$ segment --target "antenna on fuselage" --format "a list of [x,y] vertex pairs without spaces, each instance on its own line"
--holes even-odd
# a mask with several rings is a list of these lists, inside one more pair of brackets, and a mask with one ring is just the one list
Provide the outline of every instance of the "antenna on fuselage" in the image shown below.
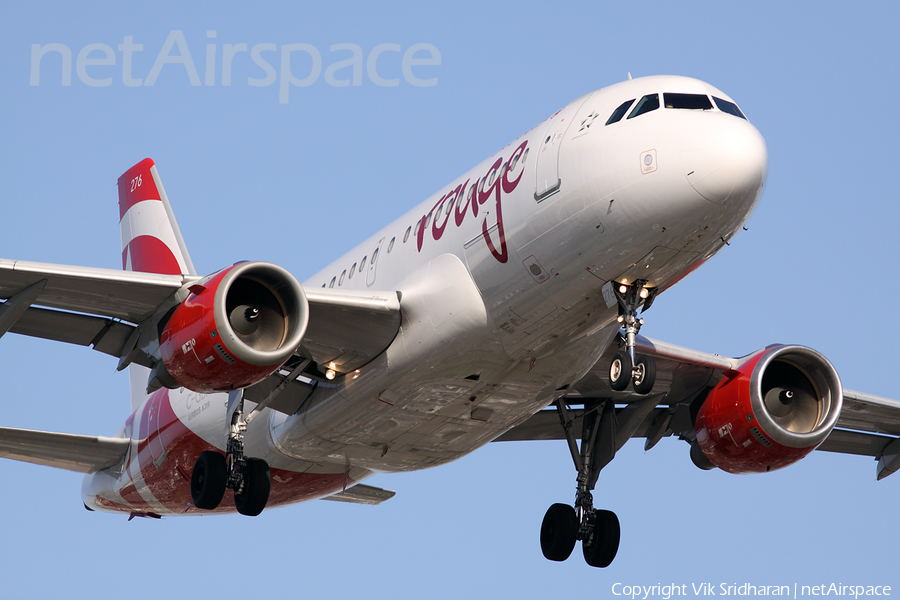
[[632,76],[630,72],[627,72],[627,76],[628,80],[632,80]]

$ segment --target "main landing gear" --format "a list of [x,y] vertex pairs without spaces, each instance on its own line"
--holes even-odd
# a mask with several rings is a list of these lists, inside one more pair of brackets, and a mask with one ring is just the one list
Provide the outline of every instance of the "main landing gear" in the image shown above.
[[625,350],[615,353],[610,365],[609,380],[611,389],[615,391],[625,391],[630,381],[636,394],[646,395],[652,391],[656,377],[656,365],[652,356],[635,357],[636,337],[643,323],[643,319],[637,317],[637,310],[643,302],[645,311],[653,301],[656,289],[644,288],[646,281],[638,281],[631,285],[610,283],[619,305],[619,321],[625,329]]
[[247,428],[243,413],[243,400],[241,397],[232,415],[226,455],[213,451],[202,452],[195,463],[191,479],[191,495],[193,503],[197,508],[209,510],[217,508],[224,496],[226,488],[233,489],[235,505],[239,513],[249,516],[257,516],[262,512],[268,501],[271,485],[270,471],[266,460],[244,457],[243,435]]
[[[620,524],[614,512],[594,508],[592,494],[602,468],[614,458],[617,448],[616,436],[617,422],[613,399],[585,400],[580,449],[573,431],[574,419],[570,417],[566,402],[560,397],[556,403],[559,416],[577,472],[576,496],[574,505],[554,504],[547,510],[542,523],[540,539],[543,554],[548,560],[563,561],[570,556],[577,541],[581,541],[585,561],[593,567],[607,567],[617,555],[620,538]],[[609,380],[612,391],[624,391],[632,383],[634,392],[641,395],[649,395],[655,385],[656,365],[652,356],[635,357],[636,338],[644,321],[636,316],[641,304],[645,311],[653,301],[656,289],[645,287],[647,281],[637,281],[631,285],[609,282],[603,289],[609,307],[613,306],[613,295],[619,307],[618,321],[626,329],[623,338],[625,350],[616,353],[610,365]],[[655,402],[651,396],[645,402]]]
[[574,420],[568,417],[568,410],[563,400],[557,399],[557,409],[578,474],[577,479],[575,506],[554,503],[547,511],[542,522],[540,537],[542,551],[547,560],[565,561],[571,554],[577,541],[581,540],[584,559],[591,566],[603,568],[611,564],[617,553],[620,537],[620,524],[614,512],[594,509],[592,493],[601,469],[612,460],[616,451],[615,441],[616,433],[615,409],[612,402],[586,402],[583,420],[581,449],[578,448],[572,428]]

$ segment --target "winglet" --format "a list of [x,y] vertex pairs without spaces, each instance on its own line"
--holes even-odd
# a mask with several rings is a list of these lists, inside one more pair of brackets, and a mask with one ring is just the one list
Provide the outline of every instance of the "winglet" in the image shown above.
[[120,226],[122,241],[122,260],[124,270],[164,274],[196,274],[153,160],[146,158],[127,170],[118,180]]

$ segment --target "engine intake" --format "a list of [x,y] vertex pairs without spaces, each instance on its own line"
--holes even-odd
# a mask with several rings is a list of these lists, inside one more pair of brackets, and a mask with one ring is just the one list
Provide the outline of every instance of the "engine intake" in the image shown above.
[[265,379],[286,362],[301,343],[308,324],[308,302],[300,285],[288,271],[273,264],[260,262],[248,262],[237,264],[212,275],[203,282],[190,286],[191,295],[177,306],[160,335],[160,352],[168,375],[165,379],[196,392],[227,391],[247,387]]
[[790,465],[809,454],[828,437],[840,416],[843,400],[841,382],[833,366],[819,353],[803,346],[775,346],[759,352],[744,363],[737,371],[728,373],[710,392],[698,411],[695,428],[699,447],[712,464],[730,473],[750,473],[765,472]]

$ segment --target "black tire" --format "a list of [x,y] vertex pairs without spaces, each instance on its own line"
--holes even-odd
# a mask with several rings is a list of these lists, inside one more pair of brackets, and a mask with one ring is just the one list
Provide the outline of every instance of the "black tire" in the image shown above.
[[243,475],[244,481],[241,492],[234,495],[235,505],[239,513],[248,516],[257,516],[262,512],[266,505],[269,497],[271,485],[270,472],[268,465],[264,460],[249,458],[246,462]]
[[655,359],[651,356],[643,356],[637,359],[633,373],[633,383],[634,391],[638,394],[646,395],[650,393],[655,385],[656,371]]
[[590,539],[583,542],[583,552],[586,563],[592,567],[604,568],[610,565],[616,556],[620,539],[620,527],[618,518],[614,512],[606,510],[597,510],[594,515],[594,532]]
[[227,468],[224,455],[213,451],[203,451],[195,463],[191,476],[191,496],[193,504],[199,509],[210,510],[217,508],[225,493],[227,478]]
[[560,562],[565,561],[571,554],[575,546],[578,529],[578,519],[573,506],[557,503],[552,505],[545,514],[541,527],[540,538],[542,552],[546,559]]
[[610,387],[615,391],[622,391],[626,389],[632,377],[633,365],[629,354],[624,352],[617,352],[614,356],[610,365],[609,377]]

